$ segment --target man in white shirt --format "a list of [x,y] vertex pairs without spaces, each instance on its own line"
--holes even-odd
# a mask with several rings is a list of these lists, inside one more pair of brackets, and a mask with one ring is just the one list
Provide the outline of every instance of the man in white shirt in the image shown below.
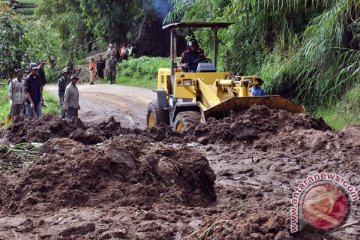
[[71,81],[67,86],[65,90],[64,102],[63,105],[64,111],[66,111],[66,118],[69,120],[73,118],[74,117],[78,118],[78,110],[80,110],[79,99],[79,91],[76,85],[79,79],[76,75],[72,75],[70,79]]
[[26,97],[24,84],[22,80],[24,70],[20,69],[16,71],[17,78],[13,79],[9,84],[9,98],[11,102],[10,113],[9,115],[11,116],[12,120],[15,120],[18,116],[22,114],[24,108],[24,104]]

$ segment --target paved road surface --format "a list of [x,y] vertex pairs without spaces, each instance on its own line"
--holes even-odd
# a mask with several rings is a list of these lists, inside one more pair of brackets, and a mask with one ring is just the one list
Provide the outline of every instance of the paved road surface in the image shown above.
[[[80,102],[81,110],[79,113],[79,117],[86,122],[99,122],[108,120],[113,115],[117,121],[121,122],[122,126],[133,128],[146,128],[146,111],[148,103],[154,100],[156,96],[151,90],[147,89],[118,85],[98,84],[96,85],[78,85],[80,93]],[[45,89],[57,96],[57,85],[47,85]]]

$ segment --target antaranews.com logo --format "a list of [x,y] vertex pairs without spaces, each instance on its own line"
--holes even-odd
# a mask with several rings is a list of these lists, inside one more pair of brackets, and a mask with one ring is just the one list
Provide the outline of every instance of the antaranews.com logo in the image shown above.
[[323,172],[309,176],[297,185],[294,190],[291,201],[291,234],[299,231],[307,225],[310,225],[315,228],[323,230],[330,230],[342,226],[349,216],[352,202],[359,200],[357,189],[350,184],[351,183],[335,173],[327,173]]

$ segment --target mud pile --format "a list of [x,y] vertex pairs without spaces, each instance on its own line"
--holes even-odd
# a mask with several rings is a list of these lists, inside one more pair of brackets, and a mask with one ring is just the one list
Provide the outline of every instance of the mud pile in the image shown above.
[[3,137],[13,143],[28,142],[45,142],[50,139],[55,138],[69,138],[85,144],[95,144],[100,143],[112,137],[113,136],[132,132],[132,130],[122,128],[119,122],[115,122],[114,118],[110,118],[107,122],[103,122],[98,124],[85,124],[79,119],[74,119],[69,122],[56,116],[45,115],[38,119],[22,117],[17,119],[15,123],[7,128],[3,133]]
[[292,133],[296,133],[307,130],[324,132],[332,129],[321,119],[313,118],[304,114],[295,114],[281,110],[270,109],[265,106],[259,106],[255,105],[246,111],[238,113],[231,112],[229,116],[218,120],[214,118],[209,118],[206,124],[199,125],[193,129],[189,130],[185,138],[189,141],[197,141],[204,144],[211,143],[225,143],[240,142],[250,144],[255,144],[261,140],[268,139],[275,140],[275,136],[285,133],[288,135]]
[[129,138],[115,138],[100,146],[87,146],[68,139],[54,139],[47,141],[40,150],[41,157],[34,161],[32,165],[24,169],[18,174],[3,174],[0,181],[1,189],[0,203],[3,211],[20,212],[24,210],[34,208],[48,210],[55,210],[63,207],[92,206],[98,206],[106,204],[114,204],[118,206],[145,205],[151,205],[155,202],[166,202],[190,205],[205,205],[216,200],[214,187],[215,175],[208,163],[207,159],[200,154],[190,149],[176,149],[168,148],[160,144],[154,144],[141,139],[137,140]]

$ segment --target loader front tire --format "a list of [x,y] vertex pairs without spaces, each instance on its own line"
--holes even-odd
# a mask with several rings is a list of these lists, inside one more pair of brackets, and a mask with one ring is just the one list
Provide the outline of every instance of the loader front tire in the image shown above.
[[174,131],[177,132],[181,133],[188,130],[193,127],[194,127],[199,124],[200,124],[201,115],[200,112],[194,111],[184,111],[186,112],[181,112],[176,115],[174,126]]
[[157,127],[162,123],[169,125],[169,115],[168,111],[160,108],[157,102],[158,101],[154,101],[149,104],[147,110],[147,127],[152,128]]

